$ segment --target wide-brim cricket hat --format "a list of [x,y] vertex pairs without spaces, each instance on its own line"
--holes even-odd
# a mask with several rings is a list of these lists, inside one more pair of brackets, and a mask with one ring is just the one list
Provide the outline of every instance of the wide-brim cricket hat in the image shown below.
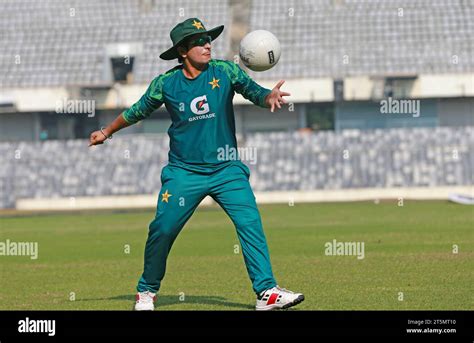
[[212,40],[216,39],[222,32],[224,28],[224,25],[221,25],[209,30],[206,30],[202,21],[197,18],[190,18],[178,24],[171,30],[170,35],[171,41],[172,39],[173,46],[161,54],[160,57],[165,60],[171,60],[179,57],[177,47],[183,40],[192,35],[202,33],[206,33],[210,36]]

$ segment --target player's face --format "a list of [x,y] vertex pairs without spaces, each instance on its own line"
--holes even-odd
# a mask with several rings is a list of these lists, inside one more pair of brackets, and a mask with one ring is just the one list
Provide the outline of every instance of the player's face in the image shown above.
[[201,34],[199,35],[195,35],[190,37],[188,41],[188,49],[186,53],[186,57],[190,59],[190,61],[198,64],[205,64],[209,62],[211,58],[211,42],[212,40],[210,36],[206,34]]

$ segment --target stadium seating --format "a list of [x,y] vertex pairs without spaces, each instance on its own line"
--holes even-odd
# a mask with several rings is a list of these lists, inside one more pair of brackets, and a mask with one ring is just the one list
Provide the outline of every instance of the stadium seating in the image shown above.
[[[391,129],[387,130],[346,130],[339,133],[331,131],[315,133],[291,132],[256,133],[247,135],[241,146],[257,150],[257,163],[245,161],[252,171],[251,182],[255,191],[337,189],[369,187],[424,187],[474,184],[474,151],[468,147],[474,146],[473,128],[458,128],[441,127],[437,128]],[[136,194],[153,194],[159,190],[161,169],[167,162],[168,136],[141,135],[118,136],[103,146],[88,148],[85,140],[30,142],[0,142],[0,208],[13,207],[17,198],[44,198]]]
[[467,147],[473,143],[472,129],[439,128],[435,129],[424,128],[406,129],[374,130],[370,131],[348,130],[337,133],[329,131],[316,134],[288,133],[257,133],[249,136],[245,145],[258,147],[258,162],[255,166],[249,165],[253,173],[252,181],[255,191],[284,190],[339,189],[366,187],[426,187],[446,185],[467,185],[473,182],[472,174],[474,159],[474,155]]
[[[250,30],[266,29],[275,33],[282,45],[281,63],[265,73],[250,73],[255,77],[271,79],[330,76],[334,78],[353,75],[412,75],[422,73],[466,72],[474,70],[474,6],[472,1],[454,0],[406,0],[394,2],[379,0],[259,0],[251,2]],[[155,76],[172,67],[175,63],[163,61],[157,56],[170,46],[169,31],[179,21],[191,16],[200,17],[208,27],[230,23],[229,1],[219,0],[194,1],[190,0],[103,0],[99,1],[49,0],[3,0],[0,5],[0,75],[0,87],[31,86],[98,85],[109,83],[105,78],[105,49],[108,44],[128,42],[141,43],[144,49],[135,59],[134,83],[147,83]],[[216,41],[213,49],[215,58],[224,58],[238,53],[229,51],[229,25],[221,38]]]
[[[138,83],[147,83],[157,75],[173,67],[176,63],[161,60],[158,55],[172,45],[168,33],[174,25],[188,17],[200,17],[208,29],[221,24],[228,24],[227,1],[211,0],[200,2],[189,0],[174,1],[170,0],[150,1],[126,0],[76,1],[72,0],[4,0],[0,5],[0,44],[2,48],[0,52],[0,87],[29,86],[100,85],[109,83],[104,78],[105,63],[106,59],[105,51],[107,44],[130,42],[143,44],[143,51],[136,58],[134,81]],[[228,42],[226,38],[229,30],[223,32],[223,39],[215,40],[215,58],[221,58],[225,55]]]
[[414,75],[424,73],[466,72],[474,70],[474,5],[473,1],[451,0],[405,0],[396,2],[379,0],[310,0],[284,1],[264,0],[252,2],[250,30],[265,29],[273,32],[279,39],[282,45],[282,53],[281,62],[274,68],[259,75],[263,78],[275,79],[297,77],[317,77],[330,76],[335,78],[356,75]]

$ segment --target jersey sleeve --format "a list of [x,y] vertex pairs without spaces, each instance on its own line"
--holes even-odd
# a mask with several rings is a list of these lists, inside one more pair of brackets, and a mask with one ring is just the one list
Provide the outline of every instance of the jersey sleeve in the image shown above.
[[138,101],[134,104],[127,110],[122,113],[122,115],[125,121],[130,124],[133,124],[137,122],[150,116],[153,111],[157,109],[164,103],[162,90],[163,86],[163,81],[162,74],[153,80],[150,84],[146,91]]
[[271,93],[271,90],[263,87],[256,83],[245,71],[241,69],[239,65],[235,63],[229,61],[225,61],[225,68],[228,75],[231,79],[234,90],[253,103],[261,107],[267,107],[265,103],[265,99],[268,94]]

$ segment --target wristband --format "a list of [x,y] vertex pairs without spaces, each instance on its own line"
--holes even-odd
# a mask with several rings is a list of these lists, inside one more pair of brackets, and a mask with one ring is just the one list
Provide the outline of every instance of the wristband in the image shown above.
[[103,130],[106,128],[102,127],[101,126],[100,130],[102,133],[106,138],[107,139],[112,139],[112,135],[108,136],[105,134]]

